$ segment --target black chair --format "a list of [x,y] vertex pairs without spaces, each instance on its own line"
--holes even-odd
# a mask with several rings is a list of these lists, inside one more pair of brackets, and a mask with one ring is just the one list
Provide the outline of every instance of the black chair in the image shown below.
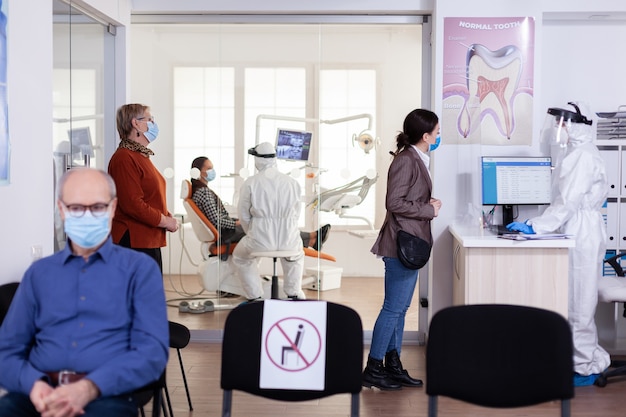
[[[163,401],[162,392],[164,391],[166,375],[164,371],[158,380],[151,383],[137,390],[133,393],[133,397],[139,409],[139,413],[141,417],[145,417],[146,416],[144,408],[150,401],[152,398],[152,408],[151,417],[160,417],[160,413],[162,409],[165,417],[169,416],[165,407],[165,402]],[[169,417],[174,416],[170,412]],[[169,402],[169,395],[168,400]]]
[[[599,301],[610,303],[623,303],[623,311],[622,316],[626,318],[626,273],[621,265],[621,259],[626,256],[626,251],[615,255],[604,260],[604,262],[610,265],[615,272],[616,277],[602,277],[599,283],[598,296]],[[595,381],[595,385],[602,387],[606,386],[609,378],[617,377],[626,375],[626,361],[612,359],[611,363],[608,369],[601,373]]]
[[[170,348],[176,348],[186,393],[190,412],[193,411],[189,390],[181,354],[180,349],[181,349],[187,346],[190,340],[190,330],[185,326],[176,322],[168,321],[169,327],[169,342]],[[162,377],[159,381],[161,387],[160,396],[161,403],[163,410],[164,416],[174,417],[173,409],[164,373]],[[141,416],[144,417],[143,407],[141,410]],[[164,395],[164,402],[163,399],[163,393]]]
[[[327,301],[326,357],[324,389],[319,391],[294,389],[265,389],[259,387],[262,340],[262,324],[265,301],[241,304],[230,312],[225,322],[222,349],[221,386],[223,390],[223,400],[222,417],[231,417],[233,390],[238,390],[266,398],[283,401],[305,401],[329,396],[340,393],[351,393],[351,417],[359,416],[359,396],[361,389],[361,380],[363,356],[363,335],[361,319],[354,309]],[[288,303],[305,303],[317,301],[282,301]]]
[[[170,348],[175,348],[177,352],[179,362],[182,376],[186,392],[190,412],[193,408],[187,381],[184,367],[180,350],[186,347],[190,340],[190,330],[185,326],[175,322],[169,321],[170,344]],[[168,403],[171,411],[171,404],[169,401],[169,392],[168,395]]]
[[556,312],[525,306],[491,304],[487,305],[468,305],[445,308],[434,315],[429,328],[426,355],[426,392],[429,397],[428,417],[437,417],[438,396],[445,396],[484,407],[509,408],[528,406],[555,400],[561,400],[561,417],[570,416],[570,399],[574,397],[573,376],[573,345],[571,331],[567,320]]
[[0,326],[4,319],[4,318],[7,313],[12,300],[20,283],[15,282],[0,285]]

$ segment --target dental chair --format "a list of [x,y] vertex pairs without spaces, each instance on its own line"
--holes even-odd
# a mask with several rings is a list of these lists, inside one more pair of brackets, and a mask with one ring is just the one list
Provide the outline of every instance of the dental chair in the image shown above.
[[243,295],[243,290],[236,274],[231,255],[236,245],[222,242],[219,231],[208,219],[191,198],[192,188],[190,181],[184,179],[181,186],[181,196],[185,210],[194,233],[201,243],[201,252],[203,260],[199,265],[198,270],[203,288],[208,291],[215,292],[221,291],[239,295]]
[[[192,187],[190,181],[183,180],[181,186],[181,196],[185,210],[194,233],[201,243],[201,252],[203,259],[198,268],[198,273],[201,279],[201,284],[206,291],[221,291],[239,295],[245,295],[236,271],[236,267],[232,261],[232,253],[237,243],[222,242],[219,231],[202,212],[192,199]],[[303,249],[305,256],[317,258],[335,262],[336,258],[330,255],[308,247]],[[264,282],[265,298],[271,298],[272,293],[281,292],[271,288],[273,280],[269,279]]]
[[368,178],[368,176],[363,176],[342,186],[331,189],[323,189],[321,193],[308,205],[314,208],[326,212],[335,212],[341,218],[346,218],[359,219],[365,221],[372,230],[373,226],[369,219],[359,216],[352,216],[346,215],[346,210],[354,207],[362,202],[366,197],[370,188],[378,179],[378,174],[373,178]]
[[[610,265],[615,272],[616,276],[602,276],[598,282],[598,301],[606,303],[623,303],[622,319],[626,319],[626,273],[621,265],[621,259],[626,257],[626,251],[615,255],[604,260],[606,264]],[[612,359],[610,366],[606,371],[602,372],[595,382],[596,386],[602,387],[606,386],[609,378],[620,377],[624,378],[626,375],[626,361],[620,360],[616,360]],[[614,308],[612,310],[613,316],[609,319],[615,320],[616,312]]]

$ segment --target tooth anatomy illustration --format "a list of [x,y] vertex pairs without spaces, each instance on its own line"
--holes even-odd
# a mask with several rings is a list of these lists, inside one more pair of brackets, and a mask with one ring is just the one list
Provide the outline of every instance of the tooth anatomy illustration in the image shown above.
[[[467,75],[467,86],[470,98],[477,97],[480,104],[480,111],[482,116],[491,115],[502,134],[510,140],[514,125],[512,107],[512,98],[517,90],[522,70],[522,54],[516,46],[508,46],[492,51],[481,44],[471,44],[466,55]],[[470,124],[469,115],[466,111],[460,115],[459,125],[464,125],[466,130]]]

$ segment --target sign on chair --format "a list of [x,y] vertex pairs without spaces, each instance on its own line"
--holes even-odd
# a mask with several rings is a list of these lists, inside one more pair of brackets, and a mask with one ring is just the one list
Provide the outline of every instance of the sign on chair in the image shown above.
[[300,302],[277,300],[265,300],[264,307],[262,329],[262,341],[259,382],[260,388],[269,389],[279,389],[324,390],[326,359],[326,339],[327,303],[322,301],[312,301]]

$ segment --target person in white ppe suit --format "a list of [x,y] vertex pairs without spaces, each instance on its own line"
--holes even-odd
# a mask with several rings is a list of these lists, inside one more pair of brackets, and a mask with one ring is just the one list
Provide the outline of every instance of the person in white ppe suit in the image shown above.
[[606,231],[601,209],[608,195],[608,182],[604,161],[594,143],[594,128],[592,120],[581,113],[581,108],[590,115],[584,103],[570,103],[574,111],[550,107],[542,133],[542,137],[560,145],[553,174],[551,204],[542,215],[523,222],[512,222],[507,228],[525,233],[543,233],[558,232],[573,235],[576,243],[574,247],[569,249],[569,289],[568,318],[573,335],[575,377],[574,386],[592,385],[598,377],[610,364],[610,356],[598,343],[597,329],[594,318],[598,299],[598,284],[601,274],[606,244]]
[[283,290],[289,298],[305,299],[305,295],[301,288],[304,259],[300,231],[298,227],[301,205],[301,188],[296,180],[278,171],[276,164],[276,154],[273,144],[264,141],[247,152],[255,157],[255,166],[258,172],[244,181],[240,191],[238,210],[239,220],[246,234],[237,245],[233,253],[233,262],[238,267],[243,289],[248,300],[261,299],[264,293],[258,269],[258,258],[251,256],[254,251],[300,250],[299,255],[289,258],[280,258],[284,276],[283,281]]

